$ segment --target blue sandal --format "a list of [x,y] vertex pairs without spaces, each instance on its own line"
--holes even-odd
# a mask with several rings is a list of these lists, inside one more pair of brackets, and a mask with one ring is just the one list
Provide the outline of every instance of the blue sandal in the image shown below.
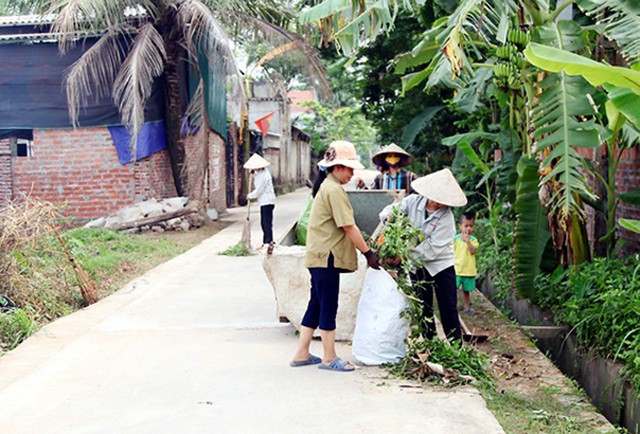
[[311,354],[310,354],[308,359],[304,361],[291,361],[290,364],[291,367],[299,367],[304,366],[313,365],[321,363],[322,359],[318,357]]
[[346,369],[346,366],[352,364],[348,361],[343,361],[339,358],[334,359],[329,365],[319,364],[319,369],[329,370],[341,372],[351,372],[355,371],[355,366],[354,369]]

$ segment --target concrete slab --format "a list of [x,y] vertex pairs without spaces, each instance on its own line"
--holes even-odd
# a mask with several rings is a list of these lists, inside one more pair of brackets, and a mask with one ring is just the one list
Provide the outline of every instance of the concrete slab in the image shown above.
[[[502,433],[502,429],[473,387],[449,391],[398,387],[401,382],[384,379],[384,372],[378,368],[362,368],[351,374],[327,372],[313,367],[291,368],[287,365],[297,342],[292,326],[275,322],[275,298],[261,267],[260,257],[236,258],[216,255],[240,239],[243,209],[231,211],[228,217],[238,222],[184,254],[152,270],[95,305],[50,324],[0,360],[0,433],[97,433],[326,432],[359,432]],[[305,190],[277,198],[275,234],[280,233],[297,216],[309,190]],[[259,214],[253,214],[254,243],[259,240]],[[351,358],[349,345],[339,345],[340,355]],[[320,342],[313,342],[313,351],[321,353]]]

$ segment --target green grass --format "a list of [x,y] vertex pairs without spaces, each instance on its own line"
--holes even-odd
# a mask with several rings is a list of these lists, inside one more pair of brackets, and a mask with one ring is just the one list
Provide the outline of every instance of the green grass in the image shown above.
[[[36,244],[8,254],[16,258],[16,268],[11,276],[0,276],[0,287],[2,292],[16,303],[16,308],[0,315],[0,352],[12,349],[36,331],[43,325],[83,307],[83,303],[76,276],[57,239],[52,237],[39,240]],[[182,253],[219,230],[218,226],[211,225],[190,232],[140,233],[125,233],[102,229],[74,229],[63,233],[62,237],[75,260],[96,283],[101,298],[108,295],[138,275]]]
[[0,313],[0,342],[2,346],[9,350],[14,348],[21,342],[28,337],[38,329],[39,325],[36,312],[33,308],[28,307],[26,308],[15,308],[5,313]]
[[507,434],[534,433],[562,434],[579,433],[592,433],[601,432],[592,427],[586,422],[581,420],[557,400],[556,395],[557,391],[552,388],[547,388],[533,398],[511,391],[501,391],[481,384],[480,389],[488,408],[496,417]]
[[220,255],[233,256],[249,256],[253,255],[253,254],[248,247],[244,244],[240,242],[235,245],[229,248],[224,251],[219,253]]

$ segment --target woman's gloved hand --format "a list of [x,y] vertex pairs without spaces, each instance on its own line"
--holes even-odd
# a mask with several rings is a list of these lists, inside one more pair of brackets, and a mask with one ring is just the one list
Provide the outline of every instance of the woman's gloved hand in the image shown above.
[[379,259],[376,252],[371,249],[364,253],[364,255],[367,260],[368,266],[372,268],[377,270],[380,268]]

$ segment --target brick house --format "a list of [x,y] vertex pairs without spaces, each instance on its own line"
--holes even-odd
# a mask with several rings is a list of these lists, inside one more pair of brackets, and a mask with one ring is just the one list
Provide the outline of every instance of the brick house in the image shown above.
[[[146,154],[127,162],[122,159],[122,146],[118,149],[113,118],[119,119],[116,108],[111,101],[98,101],[84,110],[88,115],[80,119],[81,128],[74,129],[70,126],[67,114],[64,122],[60,120],[62,109],[66,110],[66,99],[62,85],[64,71],[90,44],[86,42],[64,56],[59,56],[56,45],[47,34],[50,17],[27,16],[23,17],[0,17],[0,55],[4,60],[0,67],[0,90],[17,89],[11,94],[0,93],[0,152],[0,208],[8,201],[31,195],[65,206],[62,213],[80,220],[86,220],[111,213],[126,205],[153,197],[159,198],[177,196],[167,149],[153,136]],[[189,172],[189,186],[201,185],[210,207],[222,213],[227,207],[226,133],[227,121],[225,107],[213,114],[207,151],[209,162],[205,173]],[[195,136],[185,136],[188,159],[191,163],[203,157],[205,150],[197,141]],[[226,76],[218,77],[209,75],[222,92],[217,94],[226,100]],[[162,121],[164,97],[154,99],[158,106],[145,111],[160,113],[154,120]],[[38,88],[37,84],[49,80],[49,87]],[[56,105],[62,97],[63,103]],[[227,106],[225,102],[216,106]]]

